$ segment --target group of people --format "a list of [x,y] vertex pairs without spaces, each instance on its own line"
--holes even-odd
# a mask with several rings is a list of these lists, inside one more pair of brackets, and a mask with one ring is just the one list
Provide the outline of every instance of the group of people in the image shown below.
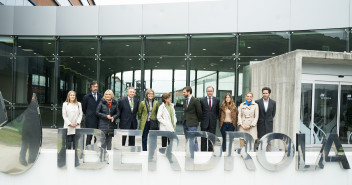
[[[90,85],[90,92],[83,97],[82,104],[77,101],[76,93],[73,91],[68,92],[67,99],[63,104],[62,115],[64,119],[64,128],[68,128],[67,145],[68,149],[75,148],[74,143],[75,129],[80,128],[83,114],[85,114],[85,127],[99,129],[103,131],[106,137],[105,141],[101,147],[111,151],[112,138],[114,135],[114,129],[137,129],[138,124],[137,117],[140,119],[139,130],[143,130],[142,139],[142,147],[143,151],[147,151],[147,142],[149,130],[158,130],[175,132],[177,120],[175,108],[171,101],[171,97],[169,93],[165,93],[161,95],[162,102],[161,106],[155,98],[154,90],[148,89],[145,94],[145,100],[141,102],[135,98],[135,88],[129,87],[127,91],[127,97],[120,98],[117,102],[114,98],[114,93],[110,90],[106,90],[104,95],[98,93],[98,83],[94,80]],[[255,139],[261,138],[264,135],[273,131],[273,121],[276,111],[276,102],[269,98],[271,93],[271,89],[267,87],[262,88],[262,98],[253,102],[253,93],[249,92],[246,95],[246,100],[237,108],[230,93],[227,93],[221,103],[219,98],[213,96],[214,92],[214,88],[210,86],[206,88],[206,97],[198,99],[192,96],[192,88],[189,86],[185,86],[182,93],[185,98],[183,104],[184,118],[182,122],[183,124],[184,134],[188,131],[197,131],[200,121],[200,130],[209,132],[215,134],[218,120],[223,140],[222,149],[226,152],[226,131],[235,131],[238,125],[240,132],[248,132]],[[213,151],[213,145],[205,138],[201,138],[201,151]],[[135,146],[135,136],[129,136],[128,141],[128,146]],[[165,147],[171,142],[167,137],[162,137],[162,146]],[[86,145],[91,144],[93,137],[89,134],[86,139]],[[126,143],[127,137],[123,135],[122,142],[123,147]],[[197,139],[195,139],[195,151],[199,151]],[[120,123],[115,123],[118,118]]]

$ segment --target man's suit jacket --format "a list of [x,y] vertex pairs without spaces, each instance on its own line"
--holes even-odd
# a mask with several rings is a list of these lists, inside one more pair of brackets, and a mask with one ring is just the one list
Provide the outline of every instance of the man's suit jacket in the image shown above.
[[202,128],[208,128],[208,127],[216,129],[217,121],[219,114],[219,100],[217,97],[213,97],[212,100],[211,105],[212,103],[211,109],[209,109],[209,104],[207,96],[205,97],[200,99],[200,102],[202,110],[201,127]]
[[96,114],[96,110],[97,106],[101,100],[101,98],[104,96],[100,93],[97,93],[97,100],[96,102],[91,92],[90,92],[84,96],[82,102],[82,110],[85,115],[86,115],[85,120],[85,127],[88,128],[98,128],[98,122],[99,120]]
[[122,129],[137,129],[137,125],[138,125],[136,117],[138,112],[139,102],[136,98],[133,98],[133,103],[134,101],[133,108],[133,113],[131,110],[129,102],[128,97],[124,97],[124,98],[119,99],[118,104],[118,108],[120,112],[120,114],[119,119],[120,117],[119,128]]
[[191,127],[193,127],[198,126],[200,119],[201,121],[202,113],[201,106],[199,100],[195,98],[192,96],[189,103],[188,108],[187,105],[187,101],[185,98],[183,105],[184,111],[184,115],[183,124],[186,120],[188,126]]
[[259,109],[259,118],[257,124],[258,137],[259,139],[263,136],[268,133],[273,132],[273,120],[275,116],[276,112],[276,103],[274,100],[270,99],[269,100],[267,111],[266,113],[265,110],[263,99],[262,98],[255,101],[258,105]]

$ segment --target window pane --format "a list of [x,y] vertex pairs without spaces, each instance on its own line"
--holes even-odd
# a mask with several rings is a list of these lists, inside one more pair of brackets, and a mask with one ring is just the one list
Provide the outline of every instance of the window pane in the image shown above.
[[171,56],[182,56],[184,57],[187,52],[187,37],[184,35],[180,36],[174,35],[172,36],[147,36],[146,39],[146,56],[164,56],[162,57]]
[[17,56],[43,56],[52,57],[55,53],[55,37],[18,37],[17,50]]
[[96,37],[60,37],[60,42],[59,47],[60,45],[59,51],[59,55],[62,56],[89,56],[93,57],[97,54],[98,40]]
[[231,56],[235,55],[236,49],[236,37],[232,34],[221,34],[217,35],[192,35],[191,42],[191,52],[192,56]]
[[124,36],[120,37],[103,37],[102,40],[101,54],[103,57],[108,56],[120,56],[118,57],[131,56],[138,57],[141,52],[141,38],[137,36],[128,36],[122,37]]
[[346,51],[347,38],[347,34],[344,29],[334,29],[330,30],[315,30],[309,31],[293,32],[291,36],[292,50],[292,51],[298,49],[314,50],[329,51],[339,51],[341,52]]
[[300,132],[304,134],[305,134],[306,142],[306,144],[311,144],[311,120],[312,100],[312,84],[302,83],[301,92],[301,100],[300,119]]
[[274,56],[282,54],[288,52],[289,40],[289,34],[285,32],[273,32],[271,33],[261,33],[245,34],[241,34],[239,38],[239,55],[244,56]]

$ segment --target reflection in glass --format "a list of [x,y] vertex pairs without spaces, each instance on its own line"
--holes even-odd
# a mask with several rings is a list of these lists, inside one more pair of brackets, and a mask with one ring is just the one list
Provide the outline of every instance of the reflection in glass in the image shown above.
[[311,144],[311,120],[312,100],[312,84],[302,83],[301,86],[301,99],[300,118],[300,133],[305,134],[305,138],[306,144]]
[[293,32],[291,36],[292,51],[296,50],[297,49],[316,50],[325,51],[337,51],[341,52],[346,51],[347,35],[347,34],[344,29],[332,29],[330,30],[321,30],[305,31],[301,31]]
[[273,32],[269,33],[257,33],[241,34],[239,38],[239,55],[244,56],[274,56],[282,54],[288,52],[289,40],[289,34],[285,32]]
[[314,127],[313,135],[315,144],[321,144],[327,133],[336,133],[337,129],[337,114],[338,92],[338,85],[328,84],[315,84],[315,89],[314,112],[314,121],[313,125]]
[[[42,142],[42,130],[40,114],[37,99],[35,94],[33,94],[31,101],[26,110],[19,116],[12,121],[6,124],[2,127],[0,127],[0,171],[7,174],[20,174],[25,172],[31,168],[34,164],[38,158]],[[1,96],[0,98],[0,102],[4,102]]]
[[52,57],[55,53],[55,49],[56,45],[55,42],[56,38],[54,37],[18,37],[17,48],[17,56],[22,56],[43,57],[41,56]]
[[340,123],[339,134],[339,138],[342,144],[351,144],[352,142],[352,85],[341,85],[340,114]]
[[1,91],[4,99],[8,100],[6,101],[11,101],[11,97],[13,84],[12,75],[12,59],[11,55],[13,48],[13,38],[11,37],[4,36],[0,36],[0,72],[1,86],[7,88],[1,88]]

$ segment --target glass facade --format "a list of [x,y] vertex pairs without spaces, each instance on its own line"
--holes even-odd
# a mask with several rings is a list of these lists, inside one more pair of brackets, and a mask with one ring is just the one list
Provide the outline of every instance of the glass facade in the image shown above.
[[[197,97],[204,97],[206,86],[213,86],[215,90],[214,95],[222,99],[226,93],[231,93],[237,104],[242,101],[242,94],[250,89],[250,79],[248,67],[250,61],[259,61],[291,51],[298,49],[305,49],[329,51],[350,51],[350,29],[332,29],[328,30],[317,30],[286,32],[243,33],[184,35],[117,36],[71,37],[32,37],[0,36],[0,80],[2,84],[1,91],[6,101],[10,119],[22,112],[29,102],[32,92],[37,94],[41,110],[44,127],[62,127],[61,107],[66,98],[67,92],[75,89],[79,102],[88,91],[89,83],[94,80],[98,80],[101,93],[110,88],[115,94],[115,99],[126,95],[126,89],[132,85],[137,89],[136,96],[143,101],[146,88],[154,88],[157,99],[164,93],[172,93],[172,100],[176,106],[178,119],[182,121],[182,88],[189,84],[193,89],[193,95]],[[341,118],[347,120],[348,116]]]

